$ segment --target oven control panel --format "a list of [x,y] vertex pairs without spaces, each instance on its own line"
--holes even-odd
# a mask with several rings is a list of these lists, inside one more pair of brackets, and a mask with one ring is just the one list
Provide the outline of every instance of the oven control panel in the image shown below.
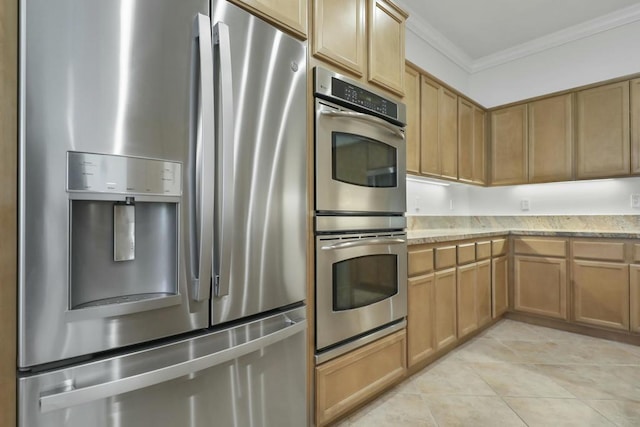
[[394,124],[402,127],[406,125],[406,108],[405,104],[390,99],[370,88],[366,88],[360,83],[341,75],[320,67],[314,67],[314,91],[316,96],[320,97],[356,110],[382,118]]

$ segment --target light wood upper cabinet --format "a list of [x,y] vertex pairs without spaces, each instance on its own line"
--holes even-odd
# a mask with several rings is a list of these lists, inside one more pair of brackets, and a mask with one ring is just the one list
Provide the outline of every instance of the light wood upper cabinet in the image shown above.
[[629,81],[624,81],[577,92],[577,179],[584,179],[626,175],[630,173],[629,89]]
[[441,169],[440,173],[444,177],[454,179],[458,179],[458,138],[457,134],[458,126],[457,127],[458,120],[457,109],[458,99],[457,95],[453,92],[441,87],[439,95],[439,141]]
[[480,107],[476,106],[474,108],[474,133],[473,166],[473,175],[472,182],[479,184],[486,184],[486,151],[485,112]]
[[485,184],[485,125],[484,127],[485,114],[483,110],[469,101],[460,97],[458,101],[458,181]]
[[353,73],[357,76],[363,76],[365,69],[365,54],[366,46],[365,39],[366,35],[365,26],[366,0],[313,0],[313,32],[312,43],[313,55]]
[[527,105],[523,104],[497,110],[491,112],[491,184],[496,185],[519,184],[526,183],[528,179],[527,160],[528,133],[527,128]]
[[428,275],[415,277],[408,279],[408,301],[407,324],[407,350],[408,366],[410,367],[423,360],[435,352],[435,339],[434,330],[435,314],[434,273]]
[[474,108],[473,104],[465,99],[460,97],[458,101],[458,176],[460,181],[472,182],[474,177],[473,171],[474,161]]
[[629,264],[598,261],[592,261],[574,260],[573,264],[574,320],[578,322],[618,329],[629,330]]
[[631,80],[630,85],[630,91],[631,125],[631,174],[640,174],[640,78],[638,79]]
[[404,100],[407,110],[407,124],[405,132],[407,157],[406,169],[408,173],[420,174],[420,75],[419,71],[407,64],[405,68],[405,95]]
[[368,14],[368,80],[399,95],[404,94],[405,41],[405,22],[408,16],[405,12],[391,2],[384,0],[368,0],[369,7]]
[[290,32],[298,36],[303,39],[307,39],[307,0],[229,0],[243,7]]
[[457,107],[458,99],[456,94],[422,75],[421,84],[421,110],[420,114],[421,124],[421,140],[420,151],[421,157],[420,166],[422,174],[440,176],[457,180],[458,148],[457,134],[458,128]]
[[440,175],[440,153],[438,140],[439,130],[438,132],[439,114],[439,99],[440,85],[421,75],[421,93],[420,124],[421,128],[420,153],[420,173],[430,175]]
[[573,141],[572,94],[566,94],[529,103],[528,108],[528,172],[529,182],[546,182],[571,180],[573,173],[572,163],[573,159]]

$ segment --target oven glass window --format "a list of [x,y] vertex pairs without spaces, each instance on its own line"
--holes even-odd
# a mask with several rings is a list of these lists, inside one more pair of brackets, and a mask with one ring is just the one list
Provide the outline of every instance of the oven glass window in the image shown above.
[[397,187],[397,151],[394,147],[384,143],[358,135],[336,132],[332,132],[332,171],[333,179],[351,184],[368,187]]
[[397,255],[385,254],[383,255],[372,255],[353,258],[333,264],[333,311],[339,311],[353,309],[375,303],[395,295],[398,291]]

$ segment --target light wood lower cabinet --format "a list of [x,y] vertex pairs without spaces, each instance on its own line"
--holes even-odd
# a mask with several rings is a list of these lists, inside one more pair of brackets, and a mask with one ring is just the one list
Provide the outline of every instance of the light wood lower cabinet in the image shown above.
[[324,426],[401,378],[406,373],[406,332],[402,330],[316,367],[316,422],[318,426]]
[[491,297],[492,293],[491,286],[491,260],[488,259],[484,261],[479,261],[476,265],[477,270],[476,277],[476,296],[477,318],[478,327],[481,327],[490,322],[492,318],[492,302]]
[[508,279],[508,268],[509,264],[507,254],[493,259],[492,258],[491,280],[492,302],[492,317],[495,318],[506,312],[509,306]]
[[628,264],[597,261],[574,260],[573,265],[574,321],[617,329],[629,330],[629,268]]
[[476,294],[477,268],[476,263],[457,267],[457,330],[459,339],[478,328]]
[[633,332],[640,333],[640,265],[635,264],[630,266],[630,330]]
[[456,268],[455,268],[435,272],[434,288],[435,299],[435,333],[436,349],[438,350],[456,341],[457,337],[457,311],[456,290],[457,286],[456,279]]
[[516,255],[514,259],[514,310],[532,313],[562,319],[567,319],[567,284],[566,259],[529,256],[522,256]]
[[407,350],[408,366],[410,367],[423,360],[435,352],[435,337],[434,333],[435,317],[434,304],[435,300],[434,285],[435,277],[433,273],[427,275],[409,278],[408,283],[408,305],[407,328]]

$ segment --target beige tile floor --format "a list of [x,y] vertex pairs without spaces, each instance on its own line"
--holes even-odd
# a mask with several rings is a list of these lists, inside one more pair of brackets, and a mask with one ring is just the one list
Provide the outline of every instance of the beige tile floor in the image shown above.
[[338,424],[339,427],[464,426],[640,426],[640,347],[598,339],[509,320],[502,320],[472,340],[443,357]]

